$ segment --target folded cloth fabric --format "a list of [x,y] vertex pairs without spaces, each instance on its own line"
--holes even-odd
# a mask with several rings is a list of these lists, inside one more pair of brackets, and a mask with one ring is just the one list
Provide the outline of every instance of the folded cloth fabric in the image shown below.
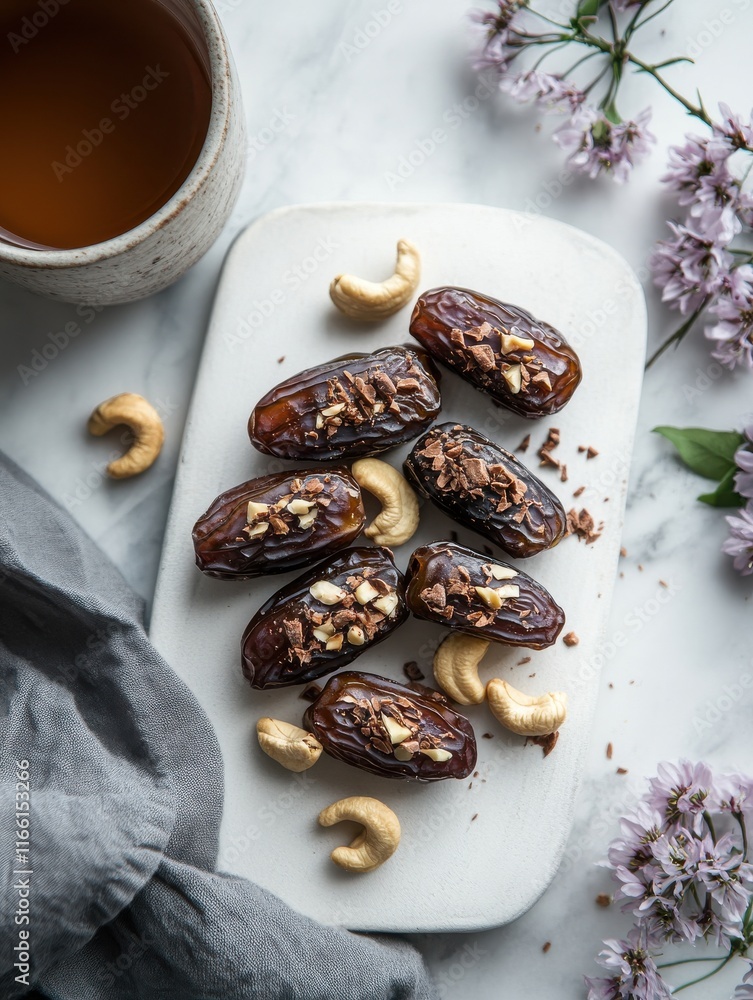
[[0,855],[3,877],[0,905],[0,996],[11,999],[36,989],[55,1000],[241,1000],[322,1000],[326,998],[426,1000],[436,995],[417,952],[399,939],[368,937],[313,923],[255,884],[214,871],[223,798],[222,762],[214,732],[195,698],[152,647],[142,625],[142,604],[98,548],[48,496],[9,460],[0,454]]

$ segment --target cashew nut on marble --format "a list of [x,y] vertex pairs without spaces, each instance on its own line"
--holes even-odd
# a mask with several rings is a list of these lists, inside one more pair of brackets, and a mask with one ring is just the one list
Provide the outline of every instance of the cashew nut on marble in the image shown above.
[[164,440],[164,430],[161,418],[152,405],[142,396],[131,393],[124,393],[113,397],[100,404],[94,411],[88,421],[88,431],[95,436],[102,436],[117,426],[124,425],[131,429],[135,439],[133,444],[123,456],[108,465],[107,472],[110,477],[117,479],[129,478],[145,471],[154,463],[161,451]]
[[264,716],[257,723],[257,736],[260,747],[269,756],[290,771],[301,772],[313,766],[318,760],[322,752],[322,746],[313,734],[292,724]]
[[418,250],[409,240],[401,239],[397,245],[397,260],[394,275],[379,284],[348,274],[336,276],[330,286],[330,296],[337,308],[351,318],[367,322],[379,321],[393,314],[409,303],[420,282],[420,255]]
[[321,826],[329,827],[343,821],[351,821],[361,824],[363,828],[348,846],[338,847],[332,851],[331,856],[333,862],[344,869],[355,872],[369,872],[379,867],[395,853],[400,842],[401,830],[398,818],[390,808],[375,798],[355,795],[338,801],[321,811],[318,820]]
[[543,694],[537,697],[530,696],[516,689],[506,681],[499,679],[494,679],[487,684],[487,696],[490,709],[499,722],[510,731],[523,736],[545,736],[556,732],[565,721],[567,713],[567,693],[556,691]]
[[419,506],[415,492],[399,471],[387,463],[375,458],[365,458],[355,462],[352,467],[352,474],[361,487],[374,495],[381,502],[382,510],[365,531],[366,536],[373,540],[377,545],[396,546],[408,541],[414,534],[419,525]]
[[489,640],[453,632],[446,637],[436,651],[433,662],[434,676],[437,683],[443,691],[461,705],[480,704],[486,698],[486,689],[479,676],[478,667],[489,646]]

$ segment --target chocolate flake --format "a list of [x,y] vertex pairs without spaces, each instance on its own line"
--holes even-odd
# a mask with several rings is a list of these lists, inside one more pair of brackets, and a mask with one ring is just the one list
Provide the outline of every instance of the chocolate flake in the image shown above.
[[600,524],[597,530],[592,515],[584,508],[579,512],[572,508],[567,515],[567,533],[575,535],[580,539],[584,540],[588,545],[594,542],[602,535],[603,524]]
[[523,439],[515,450],[517,451],[526,452],[530,446],[531,436],[529,432]]
[[540,736],[531,737],[531,742],[542,747],[544,757],[546,758],[554,749],[559,738],[559,731],[554,733]]
[[322,687],[315,683],[311,683],[300,693],[299,697],[307,701],[312,702],[316,701],[322,691]]
[[[425,679],[425,675],[420,669],[416,661],[409,661],[404,664],[403,669],[405,674],[409,681],[415,682]],[[408,705],[404,705],[403,707],[408,707]]]
[[579,644],[579,638],[574,631],[571,631],[563,637],[563,642],[569,647],[573,647]]

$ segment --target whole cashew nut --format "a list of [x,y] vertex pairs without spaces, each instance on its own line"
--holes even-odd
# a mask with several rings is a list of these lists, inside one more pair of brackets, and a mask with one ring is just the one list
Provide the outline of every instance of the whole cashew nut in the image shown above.
[[382,505],[381,511],[364,533],[378,545],[394,546],[404,543],[413,536],[419,525],[419,506],[415,492],[398,470],[379,459],[365,458],[355,462],[352,467],[352,475],[361,487],[374,495]]
[[313,766],[318,760],[322,752],[323,748],[314,735],[292,724],[265,716],[257,721],[257,736],[260,747],[266,754],[290,771],[301,772]]
[[514,733],[524,736],[545,736],[556,732],[565,721],[567,713],[567,694],[559,691],[546,693],[537,697],[530,696],[516,689],[504,680],[494,679],[487,684],[487,695],[490,709],[500,723]]
[[362,825],[363,829],[348,846],[338,847],[331,852],[331,861],[346,870],[356,872],[369,872],[379,867],[395,853],[400,842],[401,830],[398,818],[390,808],[377,799],[363,796],[354,796],[337,801],[322,811],[318,818],[320,825],[328,827],[343,821],[353,821]]
[[152,405],[142,396],[131,393],[124,393],[113,397],[100,404],[94,411],[88,421],[88,430],[92,435],[101,436],[120,425],[126,425],[132,430],[135,437],[134,444],[122,457],[110,463],[107,468],[107,472],[110,477],[117,479],[129,478],[145,471],[154,463],[160,453],[164,440],[164,430],[161,418]]
[[434,676],[440,688],[459,704],[468,705],[481,703],[486,698],[486,688],[479,678],[478,667],[489,646],[489,640],[453,632],[446,637],[436,651],[433,662]]
[[367,322],[381,320],[393,314],[409,303],[420,282],[420,255],[418,250],[409,240],[401,239],[397,245],[397,260],[394,274],[384,282],[376,283],[348,274],[336,276],[330,286],[330,297],[339,310],[352,318]]

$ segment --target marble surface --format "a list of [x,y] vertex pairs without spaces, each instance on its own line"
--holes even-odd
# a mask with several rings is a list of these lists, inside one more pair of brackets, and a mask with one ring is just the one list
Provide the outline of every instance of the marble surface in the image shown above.
[[[643,80],[634,80],[624,109],[633,113],[651,101],[660,148],[627,186],[573,182],[557,197],[560,154],[528,111],[489,97],[472,110],[475,81],[465,68],[463,16],[467,0],[392,0],[389,21],[376,33],[368,26],[383,0],[289,1],[283,19],[275,7],[250,0],[219,0],[244,87],[249,135],[247,180],[234,216],[214,250],[175,287],[148,301],[101,312],[47,302],[11,285],[0,287],[0,445],[71,511],[148,600],[152,592],[183,423],[223,254],[237,232],[258,215],[279,205],[334,200],[475,201],[515,208],[540,208],[613,244],[640,272],[670,209],[657,184],[668,144],[680,137],[687,123],[678,107]],[[436,975],[442,997],[577,1000],[602,936],[622,931],[620,914],[595,907],[594,896],[609,887],[606,875],[595,867],[615,829],[615,818],[661,759],[687,755],[725,766],[751,766],[750,582],[738,579],[718,549],[727,529],[721,514],[694,501],[703,484],[676,464],[668,447],[649,430],[658,423],[729,428],[752,420],[751,377],[721,375],[698,335],[646,376],[624,539],[627,550],[612,609],[611,642],[604,645],[601,701],[566,861],[556,882],[529,913],[508,928],[472,935],[421,936],[417,941]],[[648,57],[699,51],[698,65],[673,70],[681,90],[699,86],[708,106],[721,99],[744,111],[751,101],[745,72],[753,14],[743,0],[682,0],[646,39]],[[100,399],[124,390],[144,393],[162,409],[168,434],[165,453],[150,475],[128,483],[107,483],[101,474],[118,441],[89,439],[85,419]],[[439,127],[445,138],[414,172],[397,169]],[[686,994],[706,1000],[726,1000],[734,981],[734,972]],[[652,341],[656,345],[674,326],[649,289]],[[620,378],[618,360],[604,378]],[[614,760],[606,760],[606,743],[614,744]],[[575,669],[590,671],[600,664],[580,663]],[[598,421],[591,442],[598,448]]]

